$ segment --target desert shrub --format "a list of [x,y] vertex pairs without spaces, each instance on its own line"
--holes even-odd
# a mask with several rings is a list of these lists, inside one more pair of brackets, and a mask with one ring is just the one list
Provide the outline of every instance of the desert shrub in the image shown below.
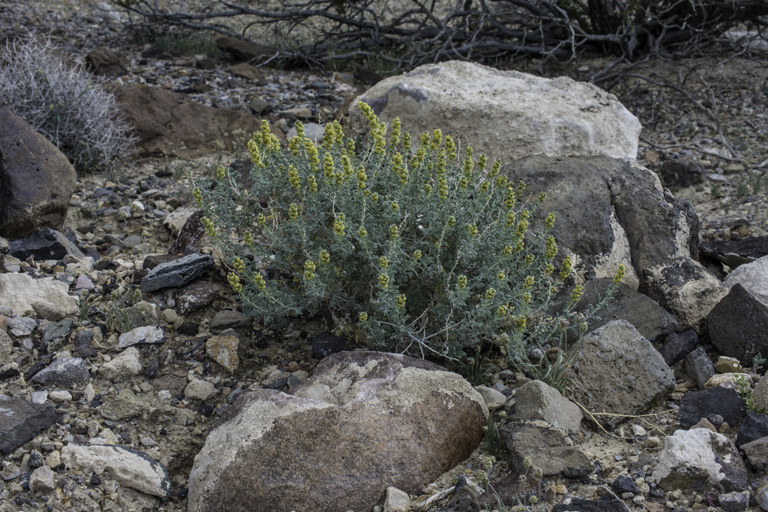
[[56,145],[78,171],[102,170],[108,167],[120,153],[128,153],[134,142],[127,124],[118,117],[116,101],[113,95],[105,91],[98,82],[80,67],[69,67],[56,55],[50,41],[39,42],[30,36],[7,44],[4,51],[0,52],[0,88],[3,94],[3,99],[10,109]]
[[[520,200],[525,184],[513,184],[500,172],[501,162],[490,165],[485,154],[475,158],[470,147],[461,153],[452,139],[436,130],[413,141],[395,119],[390,130],[361,102],[372,130],[359,148],[353,139],[345,138],[338,122],[327,124],[321,145],[305,137],[301,123],[297,123],[297,134],[283,150],[266,122],[247,144],[253,165],[247,173],[220,167],[213,184],[198,183],[193,194],[206,213],[202,223],[221,248],[232,270],[227,277],[231,286],[240,295],[245,311],[264,323],[285,321],[302,314],[327,316],[338,329],[354,333],[372,348],[459,359],[485,342],[495,344],[516,360],[524,358],[530,341],[557,335],[568,322],[544,313],[570,273],[572,263],[569,257],[556,266],[557,243],[547,232],[554,226],[555,215],[547,214],[541,233],[528,228],[545,195],[529,205]],[[577,286],[563,314],[567,316],[583,290]]]

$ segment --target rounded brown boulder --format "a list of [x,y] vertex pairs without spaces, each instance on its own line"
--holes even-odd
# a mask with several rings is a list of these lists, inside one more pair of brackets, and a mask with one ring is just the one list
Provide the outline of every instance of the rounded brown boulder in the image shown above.
[[58,228],[62,225],[69,201],[76,183],[76,173],[69,161],[54,145],[6,106],[0,106],[0,235],[12,239],[24,238],[43,227]]
[[357,351],[337,353],[324,359],[317,367],[315,375],[291,395],[272,390],[257,390],[241,395],[209,435],[204,446],[196,458],[189,480],[188,512],[229,511],[302,511],[325,512],[370,510],[384,500],[387,487],[392,486],[413,493],[469,456],[481,441],[488,411],[480,395],[460,376],[431,363],[396,354]]

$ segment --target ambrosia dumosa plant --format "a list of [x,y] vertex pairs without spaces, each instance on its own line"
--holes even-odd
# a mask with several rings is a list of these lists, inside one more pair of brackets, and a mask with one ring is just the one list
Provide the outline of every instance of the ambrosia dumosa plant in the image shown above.
[[[245,311],[266,324],[302,315],[324,314],[338,329],[357,334],[372,348],[460,359],[466,350],[492,340],[515,359],[524,358],[531,337],[550,337],[562,328],[563,320],[543,313],[570,273],[572,264],[569,257],[556,266],[557,243],[547,232],[554,226],[555,214],[546,215],[544,232],[531,233],[529,225],[545,195],[532,205],[519,201],[525,185],[512,183],[500,172],[501,162],[490,164],[484,154],[475,159],[471,147],[460,153],[453,139],[437,130],[414,141],[395,119],[390,128],[378,119],[367,104],[359,104],[371,124],[368,139],[358,147],[352,138],[345,138],[339,122],[327,123],[321,145],[311,142],[297,122],[297,134],[283,150],[266,122],[247,144],[253,166],[247,174],[220,167],[214,185],[195,187],[194,196],[205,212],[204,226],[223,251],[231,268],[228,283],[240,295]],[[571,297],[571,305],[580,299],[582,288],[577,286]]]

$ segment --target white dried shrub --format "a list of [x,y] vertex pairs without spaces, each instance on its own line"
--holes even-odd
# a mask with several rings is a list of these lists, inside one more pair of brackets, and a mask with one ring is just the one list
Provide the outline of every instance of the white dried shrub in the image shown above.
[[105,90],[100,82],[79,66],[68,66],[56,54],[53,45],[48,41],[41,42],[30,36],[7,43],[5,48],[0,49],[0,88],[3,100],[9,108],[52,142],[70,161],[78,171],[97,171],[109,168],[117,156],[129,154],[136,139],[130,134],[130,126],[118,116],[118,108],[114,96]]

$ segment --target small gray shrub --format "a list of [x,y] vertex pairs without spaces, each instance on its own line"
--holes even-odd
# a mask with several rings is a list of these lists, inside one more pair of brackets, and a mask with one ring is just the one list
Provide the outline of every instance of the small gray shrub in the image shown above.
[[39,42],[32,35],[7,43],[0,53],[0,88],[4,101],[9,108],[52,142],[67,157],[78,172],[103,170],[110,167],[118,155],[129,154],[136,139],[129,133],[130,128],[118,115],[118,108],[114,96],[103,89],[102,84],[79,66],[69,67],[55,54],[53,45],[48,41]]

